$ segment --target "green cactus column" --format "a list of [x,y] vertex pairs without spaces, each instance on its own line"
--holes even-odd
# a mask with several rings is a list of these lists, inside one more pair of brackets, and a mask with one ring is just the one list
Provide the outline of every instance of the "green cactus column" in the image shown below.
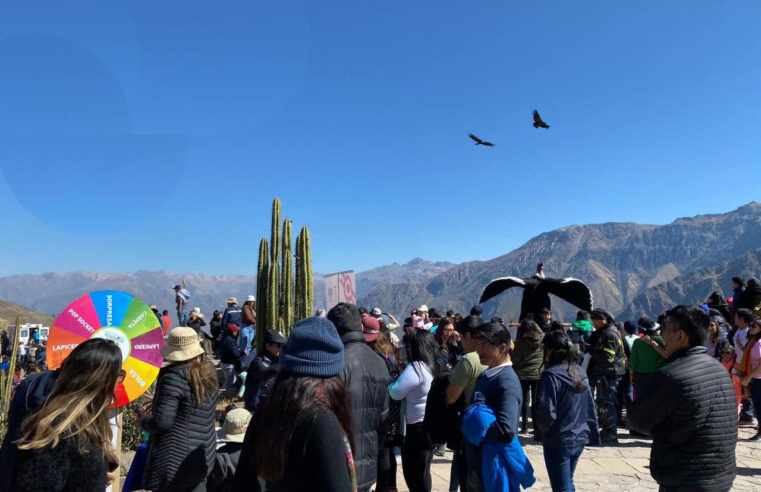
[[279,328],[279,320],[280,316],[279,307],[279,265],[277,261],[273,261],[269,266],[267,282],[266,318],[266,328],[276,330]]
[[267,324],[266,320],[267,292],[267,280],[269,272],[269,246],[266,238],[262,238],[259,248],[259,256],[257,274],[257,286],[256,295],[257,301],[256,308],[257,320],[256,343],[257,350],[262,350],[264,347],[264,336]]
[[281,239],[280,234],[281,206],[281,201],[277,197],[273,200],[272,211],[270,253],[267,295],[267,329],[279,330],[280,304],[280,283],[279,264]]
[[311,237],[308,229],[305,225],[302,229],[302,234],[304,235],[302,247],[304,251],[304,267],[305,273],[304,277],[306,285],[305,288],[306,293],[305,302],[305,311],[307,316],[312,316],[314,312],[314,283],[311,256]]
[[305,318],[303,310],[303,298],[302,294],[303,290],[301,286],[303,282],[303,273],[301,269],[302,264],[300,260],[301,254],[301,241],[302,237],[300,233],[296,238],[295,251],[294,250],[295,264],[295,274],[294,297],[294,321],[297,322]]
[[302,319],[313,315],[313,274],[311,264],[310,239],[308,228],[304,226],[297,239],[297,259],[296,257],[297,283],[296,302],[298,309],[297,318]]
[[281,310],[283,326],[283,335],[288,336],[293,325],[293,290],[294,286],[293,281],[293,261],[291,244],[292,240],[291,221],[286,218],[283,224],[281,268],[282,275],[281,282]]

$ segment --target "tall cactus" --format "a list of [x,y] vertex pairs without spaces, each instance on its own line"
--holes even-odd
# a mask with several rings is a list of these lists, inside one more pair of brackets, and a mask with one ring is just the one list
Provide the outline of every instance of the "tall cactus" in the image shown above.
[[268,329],[277,330],[280,316],[279,291],[279,265],[277,261],[273,261],[269,266],[267,282],[266,318],[266,328]]
[[295,321],[299,321],[307,316],[304,311],[304,299],[302,295],[303,291],[302,285],[303,283],[303,279],[302,264],[300,260],[302,252],[301,246],[302,236],[300,233],[296,238],[296,242],[294,254],[295,258],[295,281],[294,290],[295,294],[294,305],[294,311]]
[[257,303],[256,307],[257,319],[257,327],[262,329],[257,329],[256,334],[256,345],[258,352],[264,348],[264,335],[267,324],[266,320],[267,314],[267,280],[269,272],[269,246],[266,238],[262,238],[259,248],[259,256],[257,274]]
[[297,318],[302,319],[312,315],[313,307],[313,274],[311,264],[310,239],[308,228],[304,226],[299,235],[297,241],[297,257],[296,261],[297,277],[297,289],[296,296],[298,309]]
[[283,224],[282,246],[281,257],[281,294],[282,318],[285,337],[289,334],[293,324],[293,260],[291,242],[292,242],[291,221],[286,218]]
[[[288,219],[283,220],[281,236],[281,201],[275,197],[272,206],[271,238],[269,244],[265,238],[260,241],[257,286],[257,328],[256,344],[259,350],[263,349],[264,334],[266,329],[280,330],[285,336],[289,334],[294,322],[313,315],[314,281],[311,263],[311,241],[308,228],[304,226],[296,239],[295,249],[292,244],[292,221]],[[294,276],[294,255],[296,258]]]
[[279,326],[278,322],[280,315],[280,285],[279,264],[281,239],[280,234],[281,206],[281,201],[277,197],[273,200],[272,209],[271,230],[270,253],[270,265],[268,278],[267,321],[267,329],[278,330]]
[[311,237],[307,226],[302,227],[302,234],[304,235],[302,247],[304,251],[304,260],[305,280],[306,284],[305,288],[306,294],[305,301],[305,305],[307,316],[312,316],[314,309],[314,284],[311,255]]

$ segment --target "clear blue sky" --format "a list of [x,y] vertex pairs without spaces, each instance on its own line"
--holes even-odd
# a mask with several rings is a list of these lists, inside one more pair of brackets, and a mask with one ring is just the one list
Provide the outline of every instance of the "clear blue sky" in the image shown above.
[[[359,270],[416,257],[456,262],[500,256],[541,232],[566,225],[610,221],[666,223],[677,217],[727,211],[761,197],[761,39],[758,35],[761,4],[756,0],[703,2],[435,1],[352,2],[346,1],[52,1],[0,3],[0,274],[74,270],[127,271],[153,269],[215,273],[254,273],[259,239],[269,233],[271,199],[278,194],[297,228],[307,223],[312,231],[314,267],[318,271]],[[553,128],[544,132],[531,127],[531,111],[537,107]],[[469,131],[497,143],[493,149],[474,147],[467,137]]]

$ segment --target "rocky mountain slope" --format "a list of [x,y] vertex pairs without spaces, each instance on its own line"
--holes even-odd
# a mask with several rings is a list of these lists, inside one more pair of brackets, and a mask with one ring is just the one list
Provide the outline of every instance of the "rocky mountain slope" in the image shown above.
[[23,306],[0,300],[0,330],[4,330],[10,325],[14,324],[17,316],[21,316],[20,323],[40,323],[49,327],[52,323],[55,317],[37,312]]
[[[23,305],[40,312],[57,314],[70,302],[82,295],[95,291],[107,289],[120,290],[130,293],[150,304],[155,304],[161,309],[168,309],[174,317],[174,294],[172,287],[184,278],[192,294],[191,305],[200,307],[207,317],[216,309],[224,308],[227,297],[236,296],[240,302],[249,294],[255,294],[257,277],[250,275],[223,275],[185,274],[162,271],[139,271],[132,273],[108,273],[86,272],[48,273],[37,275],[14,275],[0,278],[0,298]],[[359,297],[380,284],[393,284],[415,282],[425,282],[453,265],[445,262],[431,262],[417,258],[405,264],[394,264],[356,273],[356,278]],[[315,307],[325,306],[324,282],[321,276],[315,275]]]
[[731,277],[740,276],[746,279],[752,276],[759,277],[761,273],[761,248],[749,251],[737,258],[722,263],[715,267],[706,267],[700,268],[688,274],[649,288],[635,297],[619,317],[623,319],[635,319],[647,313],[657,314],[677,304],[693,304],[704,301],[713,291],[720,291],[726,298],[732,296]]
[[[510,253],[488,261],[467,262],[450,269],[427,282],[412,286],[378,286],[360,301],[366,305],[379,305],[394,313],[406,313],[423,302],[444,309],[452,308],[463,312],[476,302],[484,285],[493,278],[509,275],[523,277],[533,275],[537,262],[544,262],[546,275],[552,277],[574,277],[585,281],[592,290],[595,304],[618,314],[638,295],[648,289],[703,267],[712,267],[761,246],[761,203],[752,203],[727,213],[681,218],[662,226],[627,223],[611,223],[569,226],[541,234]],[[484,312],[489,315],[495,313],[508,318],[519,312],[520,291],[515,290],[486,303]],[[572,316],[576,309],[558,300],[554,305],[557,314],[566,319]]]

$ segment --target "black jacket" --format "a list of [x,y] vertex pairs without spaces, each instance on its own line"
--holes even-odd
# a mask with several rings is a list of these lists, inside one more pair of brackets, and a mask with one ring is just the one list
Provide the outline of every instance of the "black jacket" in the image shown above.
[[218,449],[216,454],[214,468],[207,481],[207,492],[231,492],[235,489],[234,482],[235,474],[239,461],[243,446],[242,442],[231,442],[224,445]]
[[256,409],[264,400],[268,394],[277,375],[279,367],[277,360],[270,353],[265,351],[257,355],[250,364],[247,372],[245,394],[245,408],[253,413]]
[[589,351],[591,358],[587,371],[589,378],[600,377],[622,377],[626,371],[627,360],[625,354],[624,343],[620,334],[612,324],[608,324],[605,328],[598,329],[591,335]]
[[735,310],[742,308],[753,310],[753,309],[761,304],[761,283],[755,278],[748,279],[745,289],[741,294],[733,299],[733,303]]
[[0,448],[0,492],[8,492],[15,490],[12,486],[16,462],[19,451],[15,443],[21,436],[21,426],[24,419],[41,408],[50,393],[59,374],[57,370],[31,375],[22,381],[17,388],[9,407],[7,431]]
[[223,331],[222,328],[222,322],[221,318],[219,319],[213,318],[210,322],[210,332],[213,338],[218,339],[221,337]]
[[206,323],[202,318],[198,317],[194,319],[191,319],[190,316],[186,322],[186,326],[193,328],[200,336],[201,332],[201,328],[206,325]]
[[354,456],[358,489],[366,489],[377,480],[377,456],[383,442],[381,436],[389,410],[389,399],[388,388],[390,381],[390,376],[383,359],[366,344],[363,334],[359,331],[352,331],[341,336],[345,349],[345,367],[340,375],[345,384],[351,400],[352,414],[354,426]]
[[673,354],[668,360],[667,364],[655,374],[652,381],[632,405],[629,421],[634,430],[653,435],[650,463],[651,476],[661,485],[687,491],[726,491],[730,489],[736,473],[735,448],[737,437],[737,401],[730,375],[719,362],[707,355],[704,347],[692,347]]
[[[283,477],[275,483],[268,483],[266,491],[273,492],[352,492],[352,487],[346,457],[346,450],[341,427],[335,414],[319,406],[310,418],[297,419],[289,444]],[[250,425],[245,436],[243,448],[235,475],[235,490],[242,492],[259,492],[261,489],[257,480],[257,461],[254,446],[255,437],[253,433],[254,426]]]
[[188,380],[188,364],[176,364],[162,368],[159,372],[151,416],[143,417],[141,423],[143,428],[150,432],[147,461],[143,483],[145,489],[156,491],[183,490],[192,487],[205,480],[212,470],[214,461],[216,436],[215,425],[216,392],[203,402],[197,403]]
[[238,346],[237,338],[235,338],[228,333],[226,333],[221,340],[218,350],[220,359],[221,362],[227,364],[235,364],[239,362],[241,356],[240,349]]
[[107,466],[102,450],[98,447],[91,447],[84,453],[80,453],[76,444],[71,437],[61,440],[55,448],[47,447],[38,451],[19,451],[13,484],[13,490],[29,492],[45,492],[49,491],[72,492],[100,492],[105,491]]

